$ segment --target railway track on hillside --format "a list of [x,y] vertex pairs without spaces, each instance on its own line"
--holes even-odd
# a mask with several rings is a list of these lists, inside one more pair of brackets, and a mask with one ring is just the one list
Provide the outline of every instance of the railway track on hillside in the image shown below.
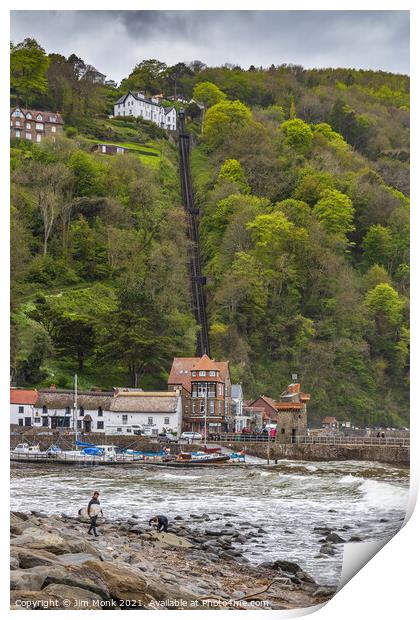
[[183,204],[187,218],[189,245],[188,253],[192,307],[194,316],[200,328],[197,337],[197,348],[196,352],[199,357],[205,354],[210,355],[206,301],[206,297],[204,288],[206,280],[201,271],[201,264],[198,221],[200,212],[195,208],[190,169],[190,152],[191,144],[190,137],[185,128],[185,115],[182,110],[179,114],[179,147],[181,187]]

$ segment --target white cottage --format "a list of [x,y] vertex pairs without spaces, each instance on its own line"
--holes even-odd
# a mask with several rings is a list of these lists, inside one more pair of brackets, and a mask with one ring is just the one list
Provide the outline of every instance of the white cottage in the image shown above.
[[35,405],[38,395],[37,390],[10,388],[10,424],[15,424],[21,426],[32,426],[41,425],[41,420],[35,413]]
[[161,104],[161,97],[155,97],[147,98],[143,92],[130,92],[119,99],[114,105],[114,116],[126,116],[139,117],[148,120],[165,129],[175,131],[177,122],[176,115],[176,111],[175,107],[166,107]]
[[86,432],[105,432],[105,424],[106,412],[109,411],[114,392],[88,391],[79,391],[77,397],[77,407],[75,407],[75,398],[73,390],[49,389],[39,390],[35,406],[35,415],[42,419],[42,425],[55,429],[64,428]]
[[182,426],[182,399],[179,391],[165,392],[148,392],[119,389],[115,394],[106,417],[106,434],[133,434],[136,429],[148,430],[153,435],[157,435],[161,432],[172,431],[180,435]]

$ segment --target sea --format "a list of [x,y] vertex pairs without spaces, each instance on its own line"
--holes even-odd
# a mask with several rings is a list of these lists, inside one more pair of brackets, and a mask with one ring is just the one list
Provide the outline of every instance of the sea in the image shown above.
[[[104,515],[107,520],[125,519],[135,514],[146,525],[151,516],[164,513],[171,521],[176,515],[189,519],[196,529],[220,528],[230,523],[249,540],[240,547],[246,558],[253,564],[279,559],[296,562],[320,584],[337,586],[340,580],[344,545],[336,544],[334,556],[319,555],[323,535],[314,528],[329,527],[347,541],[354,535],[364,541],[380,540],[395,535],[402,526],[407,508],[409,488],[409,469],[377,462],[351,461],[314,462],[282,460],[270,465],[255,457],[247,457],[248,465],[236,465],[177,469],[159,466],[109,467],[105,466],[85,467],[14,463],[11,467],[11,509],[25,512],[37,510],[50,514],[76,515],[79,508],[85,506],[94,490],[99,490]],[[198,520],[190,516],[208,514],[212,521]],[[252,539],[252,531],[260,535]]]

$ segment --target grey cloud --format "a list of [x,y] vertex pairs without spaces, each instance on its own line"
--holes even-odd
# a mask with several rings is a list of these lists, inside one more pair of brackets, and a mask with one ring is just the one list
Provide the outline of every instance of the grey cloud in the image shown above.
[[250,64],[268,66],[272,64],[295,63],[307,67],[344,67],[367,68],[404,73],[409,73],[409,11],[200,11],[13,11],[11,20],[12,40],[20,40],[27,36],[35,37],[49,52],[54,51],[66,54],[74,52],[112,77],[119,80],[129,74],[135,64],[143,59],[154,57],[171,64],[181,61],[200,59],[208,64],[235,63],[247,68]]

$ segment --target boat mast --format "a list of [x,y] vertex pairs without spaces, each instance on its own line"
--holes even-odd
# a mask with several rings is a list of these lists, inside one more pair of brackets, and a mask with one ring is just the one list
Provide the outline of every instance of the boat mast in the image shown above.
[[78,438],[77,427],[77,378],[77,374],[75,374],[74,379],[74,423],[75,437],[75,441],[76,443]]

